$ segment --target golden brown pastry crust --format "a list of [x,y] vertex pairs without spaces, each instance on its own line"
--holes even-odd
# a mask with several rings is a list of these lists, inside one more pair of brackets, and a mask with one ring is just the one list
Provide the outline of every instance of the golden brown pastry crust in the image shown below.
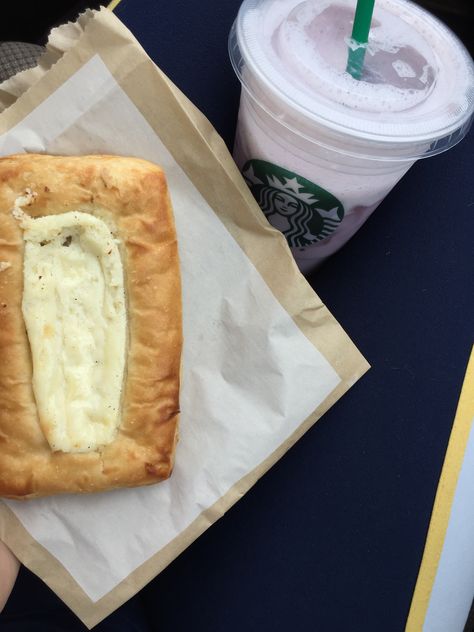
[[[150,484],[167,478],[172,471],[178,423],[180,362],[182,343],[181,293],[176,234],[165,176],[161,168],[144,160],[112,156],[69,157],[26,154],[0,158],[0,261],[8,261],[12,265],[0,272],[0,496],[12,498],[28,498],[64,492],[91,492],[115,488]],[[32,217],[80,210],[94,214],[108,223],[121,241],[121,253],[124,264],[129,336],[121,425],[115,440],[99,451],[82,454],[52,452],[40,427],[32,386],[32,367],[29,345],[21,309],[23,285],[23,259],[24,243],[20,226],[11,213],[15,201],[28,187],[38,195],[25,210]]]

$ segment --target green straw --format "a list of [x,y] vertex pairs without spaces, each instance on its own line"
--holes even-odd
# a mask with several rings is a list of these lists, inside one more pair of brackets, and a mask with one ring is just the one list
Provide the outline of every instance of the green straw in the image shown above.
[[353,49],[349,45],[348,54],[348,58],[346,70],[354,78],[358,80],[361,78],[363,66],[371,23],[375,0],[357,0],[357,2],[352,33],[352,41],[358,46]]

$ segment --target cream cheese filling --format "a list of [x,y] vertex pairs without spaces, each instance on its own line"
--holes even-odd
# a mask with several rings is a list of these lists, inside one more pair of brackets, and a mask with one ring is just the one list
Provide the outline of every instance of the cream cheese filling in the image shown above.
[[125,299],[123,267],[117,243],[108,227],[102,220],[84,212],[70,212],[33,219],[21,211],[19,205],[25,202],[24,198],[18,198],[14,214],[21,222],[25,244],[24,261],[24,283],[22,309],[30,345],[33,365],[33,388],[42,429],[52,450],[71,452],[93,451],[113,440],[121,420],[121,394],[125,370],[127,317]]

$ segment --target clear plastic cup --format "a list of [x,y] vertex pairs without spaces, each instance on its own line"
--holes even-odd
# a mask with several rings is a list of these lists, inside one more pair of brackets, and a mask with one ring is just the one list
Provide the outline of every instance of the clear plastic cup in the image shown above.
[[242,84],[242,91],[234,151],[234,157],[254,195],[271,224],[283,232],[301,270],[307,273],[346,243],[415,161],[448,150],[465,136],[471,124],[474,108],[474,64],[469,54],[455,35],[442,23],[426,11],[406,0],[376,0],[362,80],[353,79],[345,69],[356,0],[244,0],[230,34],[229,48],[232,64]]

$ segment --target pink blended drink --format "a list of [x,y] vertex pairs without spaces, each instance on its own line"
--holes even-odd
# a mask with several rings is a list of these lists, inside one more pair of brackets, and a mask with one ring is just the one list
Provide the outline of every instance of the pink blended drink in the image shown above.
[[446,26],[418,6],[405,0],[377,0],[361,80],[356,80],[345,71],[356,0],[244,0],[230,35],[229,44],[232,63],[243,86],[234,152],[234,157],[254,195],[271,224],[283,232],[301,270],[307,273],[346,243],[415,161],[447,150],[461,140],[468,131],[474,108],[474,63],[464,47]]

